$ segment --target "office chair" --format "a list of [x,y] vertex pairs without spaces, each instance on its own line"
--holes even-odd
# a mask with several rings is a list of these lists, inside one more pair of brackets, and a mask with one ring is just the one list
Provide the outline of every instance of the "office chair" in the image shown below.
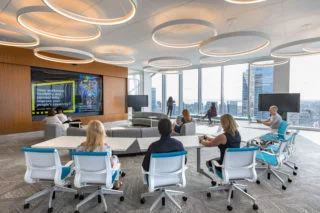
[[[168,198],[181,212],[181,206],[173,199],[172,195],[181,195],[185,192],[169,190],[165,189],[169,186],[174,186],[185,187],[186,184],[185,171],[187,168],[185,165],[185,157],[188,151],[179,151],[181,152],[159,153],[151,153],[150,167],[149,172],[142,170],[144,177],[144,182],[148,187],[149,192],[141,194],[141,204],[145,203],[145,197],[157,196],[157,198],[152,205],[150,209],[150,213],[154,209],[157,204],[162,200],[162,205],[165,205],[165,199]],[[183,196],[183,201],[186,201],[188,198]]]
[[25,181],[30,184],[42,182],[48,182],[51,184],[41,191],[24,200],[24,208],[26,209],[30,207],[30,201],[47,194],[50,193],[48,211],[49,213],[53,211],[52,200],[55,199],[55,192],[58,191],[67,192],[71,192],[77,194],[77,190],[71,188],[71,184],[64,180],[71,175],[72,171],[72,161],[69,161],[65,166],[61,165],[61,163],[58,151],[56,149],[40,148],[22,148],[21,151],[25,152],[26,165],[27,169],[24,178]]
[[279,141],[284,139],[286,134],[286,131],[288,127],[288,125],[286,121],[282,121],[280,124],[278,129],[276,133],[269,133],[261,137],[260,139],[264,141],[276,142],[280,142]]
[[261,162],[267,164],[267,167],[257,167],[257,169],[263,169],[265,170],[263,174],[267,172],[267,178],[270,179],[272,173],[282,184],[282,189],[286,191],[286,186],[284,180],[280,177],[278,173],[282,174],[288,177],[288,182],[291,183],[292,179],[290,175],[282,171],[280,171],[280,169],[285,161],[288,157],[289,156],[288,145],[293,138],[293,133],[286,138],[280,141],[279,147],[274,152],[271,148],[267,151],[261,151],[261,152],[257,154],[256,159]]
[[[259,148],[257,147],[251,147],[247,148],[228,148],[225,153],[225,154],[222,166],[217,161],[213,161],[214,168],[208,169],[212,172],[215,170],[214,174],[222,181],[222,184],[216,185],[216,182],[212,182],[213,186],[208,188],[207,197],[210,198],[211,196],[211,191],[215,191],[228,190],[228,203],[227,208],[230,212],[233,208],[231,205],[231,200],[233,197],[233,191],[236,190],[253,201],[253,209],[256,210],[258,209],[255,198],[248,194],[246,185],[238,184],[234,181],[241,180],[256,181],[257,177],[255,166],[256,153]],[[216,167],[221,167],[222,172],[216,169]]]
[[[120,195],[120,201],[124,201],[123,191],[116,190],[112,190],[114,182],[118,177],[120,172],[119,165],[114,165],[112,168],[111,164],[110,157],[107,152],[72,152],[72,156],[74,157],[75,167],[75,172],[74,185],[80,189],[80,198],[81,202],[76,205],[76,209],[75,213],[79,213],[79,208],[86,203],[92,199],[96,196],[98,196],[98,201],[99,203],[103,202],[104,206],[105,212],[107,212],[107,204],[104,195],[109,194]],[[92,193],[88,196],[84,200],[83,193]]]

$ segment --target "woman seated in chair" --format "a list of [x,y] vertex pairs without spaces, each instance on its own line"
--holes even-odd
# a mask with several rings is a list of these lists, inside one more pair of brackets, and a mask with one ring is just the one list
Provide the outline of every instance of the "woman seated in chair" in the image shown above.
[[187,123],[191,122],[192,120],[191,116],[188,110],[186,109],[185,108],[182,112],[183,117],[182,117],[180,122],[178,123],[180,124],[173,123],[172,130],[174,132],[178,134],[180,134],[181,129],[184,124]]
[[217,110],[215,104],[216,103],[211,103],[211,106],[210,107],[203,118],[204,120],[207,116],[209,120],[209,124],[212,124],[212,120],[211,119],[212,117],[216,117],[217,115]]
[[[226,148],[240,148],[241,138],[241,137],[238,130],[237,129],[237,125],[235,121],[232,116],[233,115],[228,114],[224,114],[220,119],[222,128],[223,128],[224,132],[216,137],[211,137],[205,136],[202,138],[203,137],[199,137],[199,143],[203,145],[204,146],[209,147],[218,146],[218,147],[220,151],[220,157],[212,159],[206,162],[206,164],[208,168],[212,168],[213,166],[213,161],[214,161],[218,162],[221,166],[223,163],[224,156]],[[221,167],[216,167],[214,168],[221,172]]]
[[[90,152],[107,152],[110,157],[110,161],[112,166],[113,167],[119,164],[120,163],[118,158],[116,155],[112,155],[112,150],[110,146],[106,143],[104,141],[106,135],[105,133],[105,129],[103,125],[100,121],[96,120],[93,120],[89,122],[87,129],[87,136],[86,141],[83,142],[77,149],[77,151]],[[119,189],[122,183],[119,178],[118,176],[114,184],[114,189]],[[126,174],[120,170],[121,177],[122,177]]]
[[56,124],[60,125],[63,131],[66,132],[66,131],[69,126],[69,124],[63,124],[59,118],[58,118],[56,114],[55,116],[55,112],[54,108],[50,108],[48,111],[48,116],[42,120],[46,124]]

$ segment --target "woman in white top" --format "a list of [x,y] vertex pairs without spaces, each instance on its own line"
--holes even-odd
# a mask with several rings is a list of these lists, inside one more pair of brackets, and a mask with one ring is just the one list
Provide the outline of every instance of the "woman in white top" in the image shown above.
[[68,121],[68,117],[64,114],[63,113],[63,108],[62,107],[58,107],[56,108],[57,114],[56,115],[61,122],[64,123],[66,121]]
[[55,114],[54,108],[50,108],[48,111],[48,116],[42,121],[46,124],[56,124],[60,125],[63,131],[66,132],[66,131],[69,126],[68,124],[63,124],[60,120]]
[[[83,142],[77,149],[77,151],[92,152],[108,152],[108,156],[111,156],[110,160],[112,167],[116,166],[116,165],[120,164],[118,157],[114,155],[112,157],[112,150],[110,146],[106,143],[104,142],[105,136],[106,138],[105,129],[103,125],[100,121],[96,120],[93,120],[89,122],[87,129],[87,134],[86,141]],[[119,179],[119,177],[116,177],[116,180],[114,184],[114,189],[119,189],[122,183]],[[120,170],[121,177],[123,177],[125,174]]]

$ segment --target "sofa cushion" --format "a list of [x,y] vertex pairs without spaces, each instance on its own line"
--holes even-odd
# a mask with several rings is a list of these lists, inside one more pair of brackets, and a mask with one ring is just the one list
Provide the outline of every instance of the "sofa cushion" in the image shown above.
[[157,127],[153,127],[149,128],[141,128],[141,134],[142,138],[147,137],[159,137],[160,135]]
[[62,125],[58,124],[45,124],[44,127],[44,136],[45,140],[47,140],[61,136],[66,133],[63,130],[63,129]]
[[112,137],[122,137],[126,138],[127,137],[131,137],[140,138],[141,136],[141,128],[130,128],[128,129],[118,129],[112,130]]
[[67,136],[86,136],[86,128],[81,128],[69,127],[67,130]]

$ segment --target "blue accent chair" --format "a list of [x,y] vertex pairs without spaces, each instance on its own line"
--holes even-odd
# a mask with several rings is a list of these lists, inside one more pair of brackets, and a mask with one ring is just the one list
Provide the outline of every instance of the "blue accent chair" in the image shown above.
[[71,176],[72,170],[72,161],[69,161],[65,166],[61,165],[60,157],[58,152],[56,149],[40,148],[22,148],[21,151],[25,152],[26,165],[27,169],[24,178],[25,181],[30,184],[42,182],[51,183],[45,189],[33,195],[25,200],[24,205],[24,209],[29,208],[30,204],[29,203],[30,201],[47,194],[50,194],[48,212],[53,212],[52,201],[55,197],[55,191],[69,192],[77,194],[77,190],[70,188],[71,184],[65,180],[67,177]]
[[[144,179],[144,184],[148,185],[149,192],[141,194],[141,198],[140,202],[143,204],[145,201],[145,197],[154,196],[158,196],[150,209],[150,213],[154,209],[157,204],[162,200],[162,205],[165,205],[165,199],[168,198],[181,212],[181,206],[173,199],[172,195],[181,195],[185,193],[180,191],[167,190],[166,188],[170,186],[174,186],[185,187],[186,184],[185,171],[187,168],[185,165],[185,157],[188,151],[179,151],[181,152],[158,153],[151,153],[150,167],[149,172],[142,170],[143,175]],[[186,201],[188,198],[183,196],[183,200]]]

